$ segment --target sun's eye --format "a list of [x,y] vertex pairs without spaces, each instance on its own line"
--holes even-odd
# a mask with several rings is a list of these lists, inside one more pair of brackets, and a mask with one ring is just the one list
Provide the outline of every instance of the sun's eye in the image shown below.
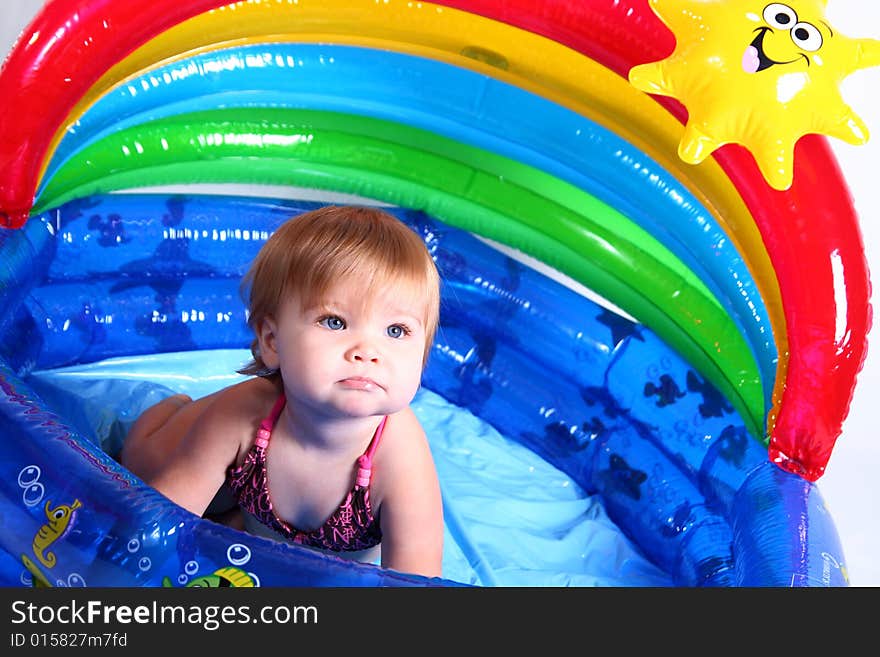
[[341,330],[345,328],[345,321],[341,318],[337,316],[326,316],[319,319],[319,324],[329,329],[334,331]]
[[819,50],[823,43],[822,35],[814,25],[804,22],[800,22],[795,25],[791,32],[791,38],[795,45],[805,51],[812,52]]
[[771,3],[764,8],[763,17],[767,24],[774,28],[779,29],[790,30],[797,22],[797,15],[795,11],[787,5],[780,3]]

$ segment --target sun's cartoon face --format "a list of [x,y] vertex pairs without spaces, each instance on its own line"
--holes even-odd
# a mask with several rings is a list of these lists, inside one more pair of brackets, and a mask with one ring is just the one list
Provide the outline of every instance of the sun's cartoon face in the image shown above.
[[880,41],[872,39],[851,39],[834,30],[824,18],[825,0],[800,0],[787,3],[733,2],[726,0],[649,0],[654,11],[675,34],[677,47],[667,59],[634,67],[628,76],[633,85],[646,92],[678,98],[690,113],[678,151],[684,162],[699,163],[720,146],[737,142],[750,150],[768,183],[776,189],[786,189],[791,185],[794,144],[805,133],[827,134],[853,144],[861,144],[868,140],[868,129],[843,101],[838,88],[841,81],[855,70],[880,64]]
[[810,67],[812,55],[819,52],[826,38],[833,36],[831,29],[822,21],[821,28],[807,21],[800,20],[794,9],[783,3],[771,3],[765,7],[762,13],[763,24],[754,29],[755,36],[743,54],[742,65],[745,73],[754,73],[766,70],[773,66],[799,65]]

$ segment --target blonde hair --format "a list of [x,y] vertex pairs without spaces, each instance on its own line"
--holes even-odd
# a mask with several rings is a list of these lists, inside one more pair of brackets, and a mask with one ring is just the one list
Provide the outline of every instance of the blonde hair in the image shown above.
[[392,283],[407,284],[425,300],[426,311],[424,321],[426,336],[423,364],[427,362],[439,319],[440,278],[434,262],[421,238],[412,230],[392,215],[377,208],[329,205],[293,217],[278,228],[261,248],[241,284],[241,295],[248,308],[248,325],[256,336],[251,344],[252,361],[238,371],[243,374],[267,376],[272,374],[259,355],[258,331],[266,318],[275,316],[282,301],[292,295],[297,296],[304,308],[319,303],[330,288],[342,280],[355,280],[364,285],[368,295],[374,290]]

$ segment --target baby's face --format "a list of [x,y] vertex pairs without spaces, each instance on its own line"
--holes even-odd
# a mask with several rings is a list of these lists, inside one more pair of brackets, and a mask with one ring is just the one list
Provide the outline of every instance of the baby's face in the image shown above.
[[297,298],[291,298],[281,305],[275,324],[276,339],[274,345],[289,401],[304,403],[334,416],[357,417],[385,415],[401,410],[411,402],[420,385],[426,336],[424,322],[426,304],[403,285],[378,291],[369,297],[356,286],[338,285],[330,289],[318,306],[303,309]]

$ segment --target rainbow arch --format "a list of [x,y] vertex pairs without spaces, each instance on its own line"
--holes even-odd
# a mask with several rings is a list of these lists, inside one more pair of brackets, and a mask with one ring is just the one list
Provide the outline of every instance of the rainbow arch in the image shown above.
[[[865,351],[870,318],[868,275],[856,217],[830,150],[821,137],[803,138],[796,149],[795,184],[784,193],[768,188],[746,152],[728,146],[697,167],[680,163],[676,151],[683,111],[673,100],[648,98],[624,82],[631,65],[662,56],[674,42],[644,2],[504,2],[382,3],[348,0],[325,2],[155,2],[135,10],[121,2],[95,2],[82,9],[62,0],[46,4],[3,66],[0,87],[21,102],[0,109],[4,123],[21,127],[0,137],[0,164],[9,173],[0,184],[0,215],[10,227],[92,194],[179,182],[248,182],[344,191],[427,212],[441,220],[524,251],[595,290],[653,330],[728,398],[756,441],[769,446],[770,461],[811,482],[821,476],[846,414]],[[47,89],[58,102],[43,106]]]

